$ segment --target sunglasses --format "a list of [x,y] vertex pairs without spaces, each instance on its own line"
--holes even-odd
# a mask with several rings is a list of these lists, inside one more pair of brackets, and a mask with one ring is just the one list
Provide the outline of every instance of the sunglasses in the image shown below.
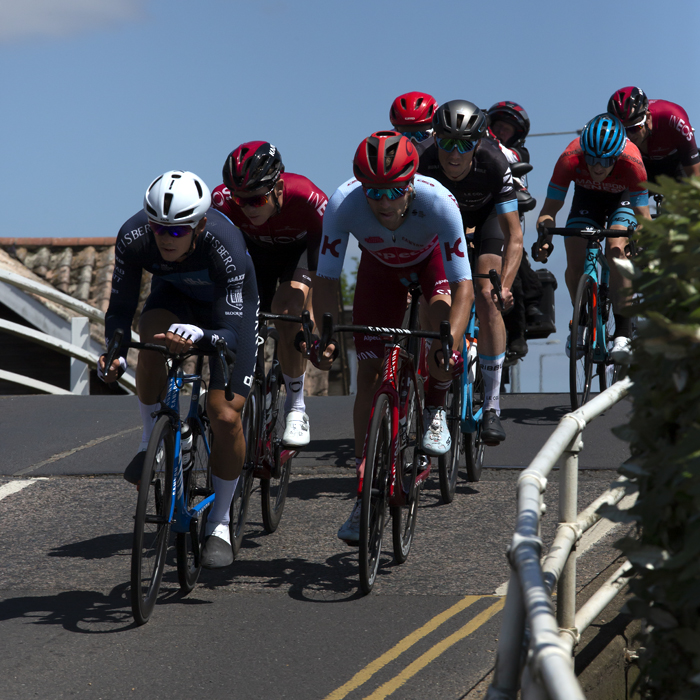
[[603,157],[605,158],[591,156],[587,154],[585,156],[585,161],[589,166],[593,166],[597,164],[601,165],[604,168],[608,168],[613,166],[617,161],[619,157]]
[[404,187],[382,188],[363,188],[366,197],[375,201],[380,201],[384,197],[391,201],[394,201],[404,196],[409,189],[409,186]]
[[192,233],[196,227],[188,224],[180,225],[165,225],[149,220],[149,225],[154,234],[159,236],[168,235],[172,237],[183,237]]
[[646,123],[646,115],[640,123],[624,127],[628,136],[636,134],[640,132]]
[[401,132],[402,135],[419,143],[424,141],[431,137],[433,133],[432,130],[425,130],[427,131],[407,132]]
[[438,138],[437,141],[439,148],[447,152],[452,152],[456,147],[460,154],[464,154],[473,150],[476,145],[476,141],[454,139]]
[[270,194],[272,193],[274,187],[264,194],[245,197],[240,197],[232,192],[231,197],[238,206],[245,207],[259,208],[268,203]]

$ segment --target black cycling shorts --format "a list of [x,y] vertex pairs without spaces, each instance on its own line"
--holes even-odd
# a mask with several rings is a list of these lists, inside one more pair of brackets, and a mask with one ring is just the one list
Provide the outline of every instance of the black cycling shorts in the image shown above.
[[308,270],[306,242],[302,246],[291,244],[275,248],[268,246],[256,245],[250,238],[246,238],[248,249],[254,264],[259,295],[261,312],[270,312],[273,299],[279,283],[295,281],[310,287],[312,283]]
[[483,223],[476,227],[476,229],[471,240],[474,245],[474,259],[478,258],[480,255],[489,254],[497,255],[502,257],[505,243],[505,238],[499,222],[495,207],[492,212]]
[[636,216],[629,200],[629,190],[616,194],[590,190],[582,188],[575,188],[571,209],[566,224],[566,228],[583,228],[591,226],[595,228],[609,228],[614,225],[621,225],[626,227],[637,224]]
[[[145,303],[142,314],[155,309],[164,309],[174,314],[181,323],[188,323],[202,328],[211,329],[216,327],[212,319],[211,304],[192,299],[167,282],[153,276],[151,292]],[[232,384],[234,393],[247,397],[251,389],[257,350],[257,308],[254,304],[256,300],[244,302],[243,311],[243,325],[239,332],[237,346],[235,350],[236,358],[232,371]],[[210,371],[209,390],[225,390],[225,381],[222,367],[216,355],[209,357]]]

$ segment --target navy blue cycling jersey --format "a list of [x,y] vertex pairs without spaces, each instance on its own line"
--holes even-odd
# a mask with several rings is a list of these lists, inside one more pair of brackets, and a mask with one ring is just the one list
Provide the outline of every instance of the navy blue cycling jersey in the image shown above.
[[[198,343],[199,347],[206,348],[208,342],[211,346],[222,336],[231,350],[237,351],[240,333],[256,329],[258,297],[254,268],[241,231],[224,215],[214,209],[208,209],[205,230],[196,238],[194,250],[181,262],[167,262],[161,256],[144,211],[140,211],[128,220],[120,229],[115,246],[115,264],[110,302],[105,321],[106,338],[110,339],[117,328],[130,329],[139,299],[142,271],[146,270],[163,283],[167,283],[198,305],[205,305],[210,309],[213,328],[203,330],[204,336]],[[252,326],[248,323],[244,324],[244,317],[248,320],[255,319]]]

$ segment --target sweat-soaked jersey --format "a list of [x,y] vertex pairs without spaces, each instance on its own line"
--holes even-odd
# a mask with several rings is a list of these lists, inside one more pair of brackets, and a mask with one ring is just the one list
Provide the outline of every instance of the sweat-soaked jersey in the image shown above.
[[592,179],[585,160],[585,154],[577,137],[568,146],[557,161],[547,192],[547,198],[564,202],[570,183],[574,181],[575,187],[598,192],[609,198],[618,196],[628,189],[630,203],[635,207],[648,206],[648,191],[641,183],[648,179],[638,148],[628,139],[623,151],[607,178],[601,182],[597,182]]
[[245,215],[241,207],[234,202],[228,189],[223,184],[216,187],[212,193],[212,206],[223,213],[255,243],[260,246],[274,248],[276,252],[284,252],[285,248],[306,248],[308,269],[312,271],[316,269],[323,217],[328,200],[325,194],[307,178],[293,173],[283,173],[280,177],[284,185],[282,206],[280,211],[272,216],[261,226],[254,226]]
[[426,259],[436,246],[440,244],[447,280],[453,283],[472,279],[460,213],[454,198],[448,190],[431,178],[416,176],[414,180],[415,197],[409,205],[405,220],[396,231],[390,231],[379,222],[371,210],[361,184],[354,178],[341,185],[330,198],[323,222],[323,232],[317,276],[338,280],[341,272],[350,234],[354,235],[362,249],[389,267],[406,267],[414,265]]
[[487,138],[482,138],[478,143],[475,149],[470,170],[462,180],[454,181],[448,178],[443,171],[438,160],[438,146],[434,142],[420,157],[419,173],[435,179],[450,191],[455,197],[461,213],[464,228],[471,227],[479,228],[489,217],[495,208],[497,215],[517,210],[517,201],[512,176],[507,159],[495,142]]
[[[127,221],[120,230],[115,245],[115,263],[109,307],[105,319],[105,334],[109,340],[117,328],[130,329],[139,299],[142,271],[147,270],[156,278],[170,285],[195,302],[211,305],[212,329],[203,329],[204,337],[197,344],[204,349],[207,342],[213,347],[218,337],[223,337],[231,350],[235,352],[239,341],[239,334],[252,328],[249,320],[257,319],[258,296],[254,268],[242,234],[224,215],[211,208],[207,213],[206,227],[196,240],[194,251],[182,262],[166,262],[160,254],[145,212],[141,210]],[[130,334],[126,331],[124,343],[128,342]],[[253,320],[253,333],[258,325]]]

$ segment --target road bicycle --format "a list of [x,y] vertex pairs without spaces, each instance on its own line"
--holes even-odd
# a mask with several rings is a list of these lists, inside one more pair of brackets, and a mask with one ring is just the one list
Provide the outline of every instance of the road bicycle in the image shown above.
[[[586,256],[583,273],[579,281],[575,298],[571,326],[569,383],[571,408],[575,410],[588,401],[590,397],[594,365],[601,392],[624,374],[624,366],[614,362],[611,355],[615,325],[609,287],[610,269],[602,247],[602,240],[609,238],[632,237],[635,228],[631,226],[626,230],[619,230],[588,228],[543,228],[545,236],[556,235],[578,237],[587,241]],[[631,251],[634,255],[634,242],[630,239]]]
[[[258,334],[258,350],[251,388],[242,413],[242,420],[246,441],[246,456],[243,470],[232,501],[230,515],[230,532],[234,557],[240,549],[247,520],[250,499],[255,479],[259,479],[261,498],[263,526],[268,533],[273,533],[280,523],[287,495],[293,458],[298,450],[283,448],[282,441],[285,426],[284,407],[286,396],[284,381],[277,354],[279,336],[276,329],[259,323]],[[302,319],[296,316],[261,313],[258,318],[262,321],[276,320],[301,324]]]
[[[176,532],[176,552],[178,579],[181,589],[187,593],[192,590],[199,576],[207,515],[214,500],[209,461],[212,442],[211,426],[206,411],[202,374],[204,356],[216,356],[224,368],[224,376],[228,377],[228,366],[235,361],[235,355],[227,348],[224,339],[219,339],[214,350],[206,351],[193,347],[185,354],[173,354],[165,346],[149,343],[129,342],[128,347],[159,352],[168,360],[167,392],[159,410],[154,413],[156,420],[146,451],[136,507],[131,562],[131,603],[134,619],[140,626],[149,620],[157,598],[164,570],[170,532]],[[116,356],[124,336],[123,329],[117,329],[106,351],[105,367],[109,367]],[[180,417],[180,393],[186,384],[193,385],[186,419]],[[184,360],[193,356],[197,358],[195,372],[187,375],[183,369]],[[226,391],[227,400],[233,399],[233,391],[227,378]]]
[[[410,552],[415,530],[420,492],[431,471],[431,461],[421,450],[423,427],[423,387],[416,365],[420,357],[420,338],[440,339],[446,368],[453,351],[449,322],[442,321],[439,333],[416,330],[418,321],[418,300],[422,292],[419,285],[409,286],[411,297],[408,328],[392,328],[352,325],[332,325],[332,315],[324,314],[320,347],[324,348],[334,332],[348,332],[387,336],[382,371],[383,381],[374,398],[363,452],[365,467],[360,479],[361,508],[359,548],[359,569],[361,590],[366,594],[372,590],[379,566],[386,516],[388,505],[392,521],[392,541],[395,560],[400,564],[405,562]],[[306,343],[310,347],[310,328],[305,318]]]

